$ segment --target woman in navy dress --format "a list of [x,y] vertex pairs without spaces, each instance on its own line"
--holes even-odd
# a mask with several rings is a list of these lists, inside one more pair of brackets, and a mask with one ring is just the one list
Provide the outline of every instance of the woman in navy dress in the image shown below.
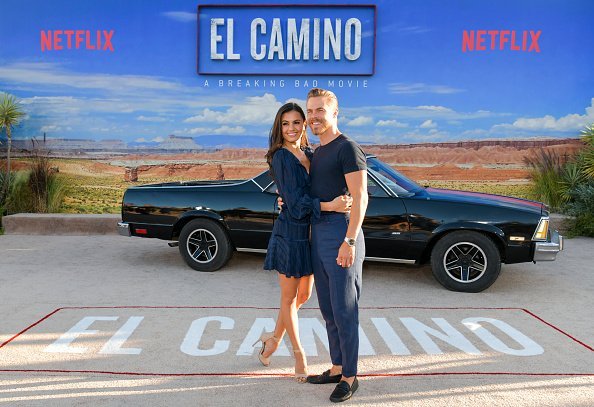
[[262,364],[269,366],[270,357],[276,349],[286,330],[290,339],[295,359],[295,378],[300,382],[305,382],[307,375],[307,362],[299,339],[297,309],[310,298],[313,284],[313,275],[310,252],[310,221],[312,216],[319,216],[321,211],[348,212],[352,198],[342,195],[329,202],[321,202],[310,197],[309,163],[313,153],[310,147],[306,132],[305,114],[300,106],[294,103],[287,103],[281,107],[277,113],[270,133],[269,150],[266,157],[279,194],[283,199],[282,209],[275,223],[268,247],[264,268],[277,271],[281,294],[280,309],[274,333],[264,334],[260,339],[262,346],[258,356]]

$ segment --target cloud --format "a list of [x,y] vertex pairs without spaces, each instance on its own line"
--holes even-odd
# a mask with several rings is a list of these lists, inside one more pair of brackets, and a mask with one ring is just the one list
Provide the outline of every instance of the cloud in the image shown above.
[[[220,92],[204,97],[206,90],[199,86],[187,86],[179,81],[156,76],[101,74],[72,71],[54,63],[37,63],[28,62],[0,65],[0,81],[5,87],[24,92],[33,92],[33,94],[50,94],[54,98],[65,97],[71,101],[78,100],[84,103],[84,111],[92,111],[96,102],[114,105],[102,110],[117,113],[139,111],[147,112],[146,116],[161,116],[166,113],[185,114],[190,111],[210,106],[217,106],[234,103],[237,96],[224,92]],[[60,102],[59,98],[52,100]]]
[[164,16],[166,16],[165,17],[175,21],[182,22],[193,22],[197,21],[197,17],[196,13],[193,13],[181,11],[172,11],[168,12],[164,12],[160,14]]
[[286,100],[285,103],[294,103],[298,104],[306,113],[306,99],[290,98]]
[[63,69],[59,64],[47,63],[15,63],[0,67],[0,80],[12,83],[21,83],[46,87],[60,87],[86,89],[117,90],[126,89],[179,90],[183,88],[180,84],[155,77],[139,75],[131,75],[93,74],[73,72]]
[[435,129],[431,129],[426,133],[416,130],[408,132],[395,134],[391,133],[387,134],[383,133],[371,133],[373,134],[362,133],[364,134],[352,132],[348,135],[356,141],[361,142],[379,144],[402,144],[411,143],[434,142],[442,141],[451,139],[451,135],[447,132],[443,131],[439,131]]
[[224,125],[219,128],[215,129],[213,132],[214,134],[223,135],[237,135],[244,134],[245,132],[245,128],[238,126],[232,127]]
[[198,127],[189,129],[186,128],[182,130],[176,130],[172,133],[176,134],[180,134],[201,135],[211,134],[211,129],[204,127]]
[[145,138],[141,137],[142,138],[138,138],[133,141],[140,143],[143,143],[147,141]]
[[447,132],[443,131],[439,131],[435,129],[431,129],[428,133],[423,133],[414,131],[412,132],[406,133],[399,137],[401,142],[415,143],[424,142],[434,142],[447,140],[451,138],[451,135]]
[[355,108],[342,108],[343,112],[348,116],[363,115],[371,116],[381,120],[424,120],[428,119],[435,120],[462,120],[480,119],[494,117],[504,117],[510,115],[506,113],[496,113],[484,110],[480,110],[473,112],[459,112],[447,107],[431,105],[411,106],[387,105],[379,105],[377,106],[363,106]]
[[[27,117],[22,126],[15,130],[15,137],[29,137],[40,132],[42,127],[58,123],[60,128],[51,128],[54,136],[63,138],[70,127],[77,137],[89,137],[101,133],[100,129],[116,124],[112,132],[115,137],[129,138],[131,133],[151,137],[162,132],[157,130],[158,123],[174,122],[189,116],[194,112],[210,107],[229,106],[236,104],[238,99],[236,93],[220,92],[204,97],[205,90],[198,86],[184,86],[176,80],[169,80],[154,76],[103,74],[76,72],[55,63],[42,63],[20,62],[0,66],[0,84],[10,92],[31,93],[35,95],[52,95],[27,97],[20,100]],[[136,127],[143,121],[146,125],[142,128]]]
[[212,110],[206,107],[201,114],[190,117],[184,120],[185,123],[192,123],[215,122],[220,122],[220,120],[224,120],[223,118],[226,112],[221,112]]
[[379,29],[380,32],[384,33],[396,31],[406,34],[423,34],[432,31],[432,29],[428,27],[424,26],[414,25],[407,25],[402,22],[395,22],[388,24],[383,24]]
[[229,125],[238,123],[245,124],[261,125],[265,123],[270,126],[276,113],[282,104],[273,94],[266,93],[262,96],[258,96],[248,97],[238,104],[233,105],[224,110],[215,110],[208,108],[204,109],[200,114],[185,119],[184,122],[189,123],[213,123]]
[[569,114],[557,119],[550,115],[538,118],[520,118],[513,122],[513,126],[522,129],[528,130],[561,131],[576,131],[582,129],[587,124],[594,122],[594,97],[591,100],[591,105],[585,109],[585,114]]
[[162,117],[158,117],[154,116],[152,117],[142,116],[142,115],[135,118],[139,121],[150,122],[164,122],[168,120]]
[[461,132],[461,137],[464,138],[474,138],[472,137],[482,138],[488,135],[490,133],[486,130],[482,129],[473,129],[471,130],[467,130],[462,133]]
[[425,26],[405,26],[407,27],[402,27],[398,30],[403,33],[417,34],[421,34],[426,33],[432,31],[431,29]]
[[44,125],[46,126],[42,126],[40,130],[42,132],[51,132],[60,131],[63,129],[59,126],[55,125]]
[[388,127],[403,128],[408,127],[408,124],[399,122],[396,120],[379,120],[376,124],[376,126],[383,127]]
[[159,142],[159,143],[164,141],[166,139],[162,138],[164,137],[158,136],[150,140],[153,142]]
[[437,124],[430,119],[425,121],[418,127],[422,128],[426,128],[435,129],[437,126]]
[[112,113],[130,113],[138,109],[128,101],[120,99],[98,98],[79,98],[71,96],[35,96],[22,99],[23,106],[34,116],[40,116],[47,118],[66,120],[75,120],[84,117],[91,117],[95,118],[97,114]]
[[349,137],[356,141],[360,143],[383,144],[393,144],[398,141],[395,141],[396,137],[392,135],[372,134],[357,134],[353,132],[349,133]]
[[366,116],[359,116],[345,123],[349,126],[363,126],[370,125],[374,122],[373,121],[372,117]]
[[444,94],[450,94],[463,92],[466,90],[443,85],[431,85],[423,83],[389,83],[388,88],[389,92],[393,94],[417,94],[421,93]]
[[518,118],[511,124],[499,124],[492,127],[490,131],[495,134],[507,133],[512,134],[541,132],[577,132],[582,129],[586,125],[594,122],[594,98],[592,98],[589,106],[585,108],[585,114],[581,114],[573,113],[557,118],[551,115],[546,115],[542,117],[534,118]]

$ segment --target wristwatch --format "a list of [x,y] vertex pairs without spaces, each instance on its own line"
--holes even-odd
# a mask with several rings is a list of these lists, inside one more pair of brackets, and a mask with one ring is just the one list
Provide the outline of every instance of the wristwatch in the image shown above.
[[356,243],[356,239],[352,238],[345,237],[344,240],[344,242],[346,242],[348,246],[353,247],[354,247]]

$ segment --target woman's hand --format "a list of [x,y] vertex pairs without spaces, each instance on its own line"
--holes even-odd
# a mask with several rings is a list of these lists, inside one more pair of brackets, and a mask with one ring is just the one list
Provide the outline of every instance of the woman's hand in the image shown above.
[[335,199],[328,203],[330,207],[329,211],[345,213],[350,212],[353,200],[352,196],[346,195],[339,195]]

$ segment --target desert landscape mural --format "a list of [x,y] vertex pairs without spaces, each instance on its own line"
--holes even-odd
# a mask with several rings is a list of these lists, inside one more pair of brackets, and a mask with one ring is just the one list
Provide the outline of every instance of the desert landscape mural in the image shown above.
[[[266,148],[222,148],[201,151],[166,153],[159,151],[151,153],[94,153],[64,150],[47,152],[51,158],[53,166],[67,182],[67,191],[63,210],[67,212],[84,213],[119,213],[121,199],[126,188],[132,185],[169,181],[226,179],[231,180],[247,179],[268,169],[264,158]],[[421,185],[513,196],[530,199],[530,168],[524,160],[542,149],[556,151],[560,156],[570,157],[583,147],[583,142],[578,138],[561,139],[521,140],[490,140],[441,143],[362,145],[365,152],[376,156]],[[16,170],[28,168],[27,150],[19,150],[14,165]]]

